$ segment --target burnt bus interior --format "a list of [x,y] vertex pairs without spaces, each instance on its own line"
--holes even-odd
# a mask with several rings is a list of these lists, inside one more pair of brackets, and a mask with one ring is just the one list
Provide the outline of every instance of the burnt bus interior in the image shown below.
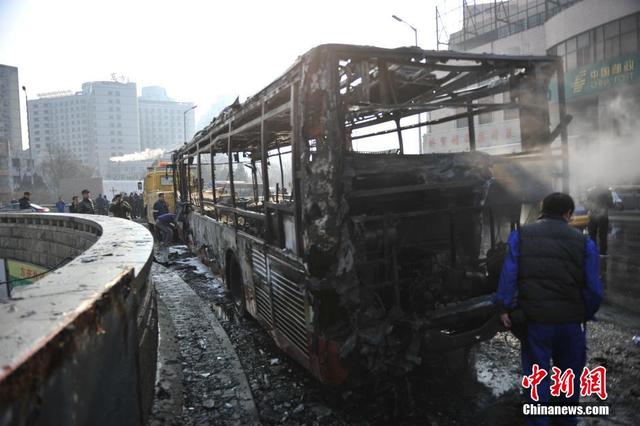
[[[567,189],[567,142],[562,65],[556,57],[528,57],[339,45],[322,45],[301,56],[285,74],[247,101],[233,103],[174,155],[176,192],[182,201],[193,206],[184,223],[195,247],[223,276],[238,306],[259,320],[284,350],[325,382],[336,383],[365,374],[405,374],[427,354],[462,347],[492,336],[498,330],[489,296],[495,291],[508,231],[535,217],[537,203],[552,189]],[[474,119],[482,114],[507,110],[518,111],[521,143],[517,152],[494,157],[477,149]],[[467,119],[468,140],[458,152],[409,154],[417,130]],[[552,125],[547,91],[556,84],[558,96],[556,125]]]

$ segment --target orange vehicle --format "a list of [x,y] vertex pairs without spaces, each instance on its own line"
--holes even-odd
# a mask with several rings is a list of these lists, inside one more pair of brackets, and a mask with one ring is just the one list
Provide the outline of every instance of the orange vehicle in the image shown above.
[[171,163],[165,162],[159,162],[148,168],[144,178],[143,187],[143,197],[145,208],[145,215],[148,223],[152,225],[156,222],[153,216],[153,205],[158,198],[158,194],[163,193],[165,199],[169,206],[169,211],[175,214],[175,200],[173,190],[173,173]]

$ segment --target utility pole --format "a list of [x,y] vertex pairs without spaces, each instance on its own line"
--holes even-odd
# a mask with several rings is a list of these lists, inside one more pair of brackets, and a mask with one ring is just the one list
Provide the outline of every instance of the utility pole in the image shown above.
[[[393,13],[392,18],[399,22],[403,23],[411,28],[414,32],[415,46],[418,47],[418,33],[416,28],[401,18],[394,14]],[[421,128],[420,123],[421,125],[421,115],[422,114],[418,113],[418,125],[417,129],[418,133],[418,149],[419,155],[423,153]]]
[[197,108],[197,105],[194,105],[183,112],[183,121],[184,139],[184,144],[188,143],[187,142],[186,120],[186,115],[188,112]]
[[22,88],[25,94],[25,100],[27,120],[27,136],[29,151],[29,163],[27,167],[27,172],[31,171],[30,172],[29,180],[32,186],[33,184],[33,176],[35,169],[33,161],[32,148],[33,148],[31,143],[30,136],[30,124],[29,115],[28,100],[28,96],[26,86],[23,85]]

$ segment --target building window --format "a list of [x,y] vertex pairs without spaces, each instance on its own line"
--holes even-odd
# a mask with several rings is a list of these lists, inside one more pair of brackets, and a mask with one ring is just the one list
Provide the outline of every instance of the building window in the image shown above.
[[569,71],[577,67],[577,38],[575,37],[570,39],[566,43],[566,57],[565,66],[566,64],[565,70]]
[[591,32],[587,32],[582,34],[577,37],[577,65],[578,67],[587,65],[592,63],[592,51],[591,36]]
[[632,53],[638,51],[638,30],[637,20],[638,16],[634,15],[622,19],[620,23],[621,41],[621,54]]
[[605,54],[605,59],[610,59],[619,56],[620,52],[620,36],[619,21],[614,21],[604,26]]

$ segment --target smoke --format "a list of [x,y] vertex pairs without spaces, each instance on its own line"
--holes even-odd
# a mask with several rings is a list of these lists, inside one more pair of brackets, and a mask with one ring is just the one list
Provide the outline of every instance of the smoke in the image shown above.
[[597,108],[594,104],[587,113],[576,112],[576,123],[569,124],[570,144],[570,175],[572,191],[579,199],[584,197],[585,190],[590,186],[596,185],[604,187],[613,187],[623,185],[636,185],[640,183],[640,144],[638,140],[640,133],[640,102],[628,96],[620,95],[610,99],[600,99]]
[[146,160],[154,160],[160,158],[165,154],[165,150],[161,148],[155,149],[151,149],[147,148],[144,151],[122,155],[123,156],[110,157],[110,161],[119,162],[141,161]]

